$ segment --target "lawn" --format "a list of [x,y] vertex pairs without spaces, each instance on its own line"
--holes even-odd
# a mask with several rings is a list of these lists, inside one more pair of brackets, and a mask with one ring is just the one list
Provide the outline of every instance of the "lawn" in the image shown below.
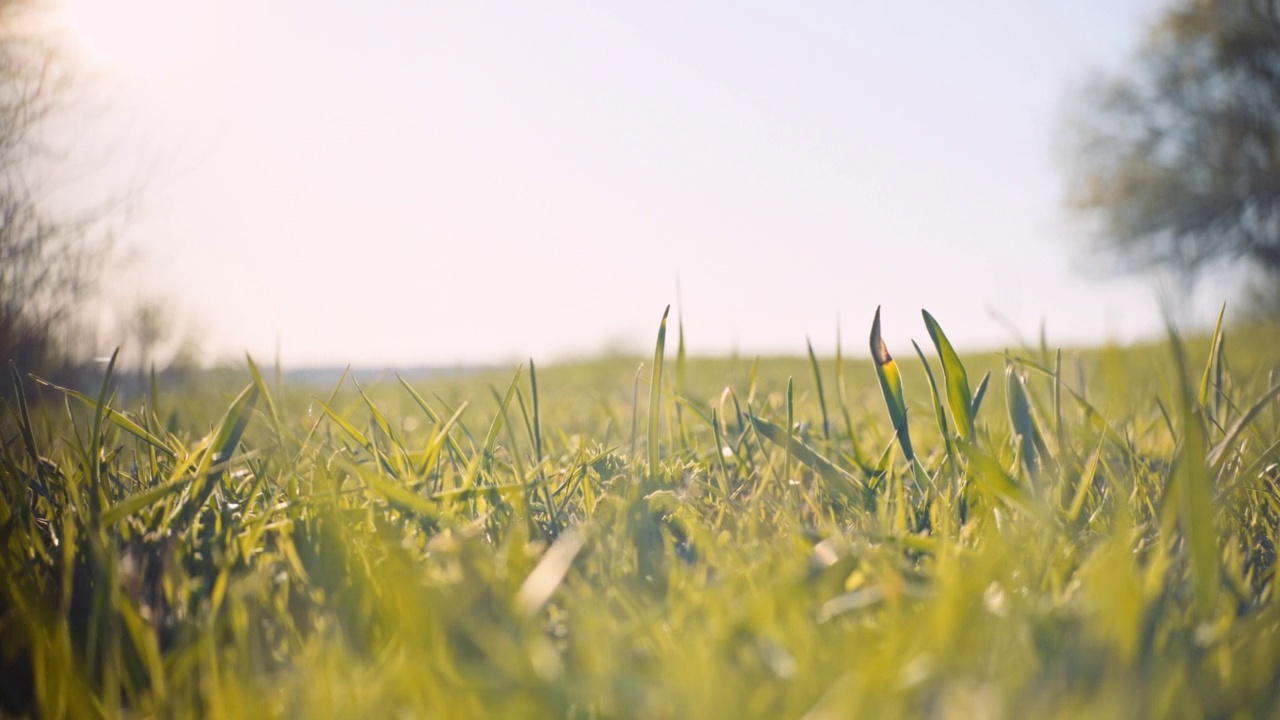
[[652,358],[619,357],[419,380],[348,377],[333,387],[295,387],[252,363],[176,388],[123,396],[110,370],[93,389],[65,390],[13,370],[0,422],[0,711],[42,717],[805,717],[1262,717],[1280,714],[1280,619],[1275,553],[1280,513],[1280,327],[1226,327],[1208,335],[1135,346],[957,355],[932,315],[916,328],[880,327],[878,316],[834,357],[687,358],[678,320],[663,316]]

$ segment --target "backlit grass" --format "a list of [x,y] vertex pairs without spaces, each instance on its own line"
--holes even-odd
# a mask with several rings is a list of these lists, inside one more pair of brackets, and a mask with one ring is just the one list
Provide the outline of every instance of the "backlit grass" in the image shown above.
[[248,363],[240,385],[117,399],[110,373],[91,395],[66,392],[13,372],[18,400],[3,408],[0,486],[0,707],[7,714],[59,717],[131,716],[294,717],[997,717],[1272,716],[1280,709],[1280,601],[1276,599],[1275,550],[1280,518],[1280,332],[1265,327],[1145,347],[1068,352],[1033,347],[1004,355],[958,356],[932,315],[918,328],[881,328],[877,313],[868,360],[798,358],[697,359],[667,348],[665,315],[652,358],[619,358],[416,383],[391,379],[322,389],[286,387]]

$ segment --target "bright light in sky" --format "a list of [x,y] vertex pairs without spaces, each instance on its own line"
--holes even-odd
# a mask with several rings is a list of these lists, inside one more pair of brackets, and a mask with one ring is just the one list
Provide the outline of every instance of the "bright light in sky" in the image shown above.
[[1045,320],[1051,343],[1094,342],[1159,333],[1160,312],[1146,278],[1098,281],[1063,220],[1053,136],[1066,89],[1098,65],[1120,63],[1158,7],[1157,0],[1093,0],[1077,3],[652,3],[630,4],[249,2],[77,2],[72,10],[85,44],[137,71],[181,57],[165,84],[129,100],[132,134],[120,140],[115,162],[155,169],[129,239],[147,254],[148,290],[176,300],[212,357],[273,356],[278,342],[286,363],[400,363],[544,359],[616,345],[644,351],[679,280],[688,342],[693,353],[803,352],[806,335],[821,353],[832,350],[839,316],[848,348],[860,348],[876,305],[884,305],[885,337],[899,344],[924,336],[918,309],[928,308],[962,347],[1013,345],[1006,322],[1031,339]]
[[77,48],[89,64],[124,75],[133,80],[152,81],[162,79],[194,62],[204,45],[210,9],[208,3],[185,0],[64,0],[63,12],[66,24],[75,38]]

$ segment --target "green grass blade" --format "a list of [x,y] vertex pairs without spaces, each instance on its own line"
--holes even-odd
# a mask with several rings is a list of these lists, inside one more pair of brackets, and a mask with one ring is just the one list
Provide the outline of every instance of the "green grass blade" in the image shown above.
[[240,441],[248,425],[253,407],[258,397],[258,387],[251,383],[237,396],[221,422],[207,453],[198,471],[203,474],[216,465],[227,462],[231,457]]
[[900,374],[898,368],[881,336],[880,310],[877,306],[870,337],[870,347],[880,385],[898,442],[908,462],[912,461],[915,457],[911,442],[907,421],[907,410],[904,399]]
[[534,459],[535,463],[543,461],[543,450],[538,387],[535,362],[530,358],[530,374],[532,411],[531,426],[531,439],[534,449]]
[[481,451],[487,465],[491,462],[495,446],[509,407],[515,394],[522,368],[518,368],[506,392],[499,401],[499,407],[484,439]]
[[[172,471],[167,480],[152,488],[135,494],[117,503],[102,514],[102,522],[104,526],[110,526],[142,510],[179,491],[200,477],[196,474],[187,474],[200,456],[195,451],[185,457]],[[210,472],[221,473],[233,464],[245,461],[258,452],[254,451],[209,468]]]
[[785,453],[783,482],[792,482],[791,470],[792,458],[792,449],[795,428],[794,409],[794,394],[792,377],[788,376],[786,388],[786,435],[787,441],[784,446]]
[[860,498],[863,485],[856,477],[835,465],[828,459],[780,426],[762,417],[747,412],[746,416],[758,434],[780,448],[789,448],[795,459],[808,467],[825,480],[830,487],[841,494]]
[[935,413],[935,417],[948,456],[952,454],[951,440],[945,411],[930,364],[917,343],[912,339],[912,345],[924,368],[931,393],[931,397]]
[[1092,487],[1101,456],[1105,437],[1100,435],[1096,447],[1090,455],[1080,476],[1072,499],[1066,513],[1067,524],[1075,524]]
[[806,337],[806,342],[808,355],[814,376],[817,393],[821,412],[823,436],[824,440],[830,441],[830,426],[820,367],[819,363],[810,340]]
[[203,507],[219,483],[226,468],[248,425],[258,394],[258,387],[252,382],[239,393],[210,437],[206,448],[196,468],[192,492],[175,514],[174,525],[181,528],[193,520]]
[[631,459],[636,459],[636,452],[638,433],[638,399],[642,373],[643,369],[643,363],[639,363],[633,381],[633,390],[631,408],[632,412],[631,423],[630,451],[628,457]]
[[1221,351],[1223,338],[1222,331],[1222,325],[1225,314],[1225,302],[1220,311],[1212,338],[1210,355],[1205,367],[1199,388],[1198,397],[1199,406],[1207,409],[1211,382],[1214,377],[1214,370],[1219,365],[1218,358]]
[[269,392],[266,384],[256,364],[250,355],[246,354],[246,360],[254,383],[258,388],[259,393],[266,405],[275,431],[278,439],[283,441],[285,432],[283,423],[275,402]]
[[[423,411],[433,423],[439,424],[442,418],[413,387],[404,378],[397,374],[396,376],[401,385],[409,394],[414,401]],[[461,457],[465,454],[459,444],[450,436],[447,437],[446,444],[455,455]]]
[[18,405],[20,430],[24,446],[32,462],[39,467],[39,456],[32,423],[21,376],[13,359],[9,361],[11,377],[14,387],[15,397]]
[[668,305],[663,314],[656,341],[651,379],[648,412],[648,469],[651,477],[656,477],[658,472],[660,452],[659,443],[659,425],[662,375],[667,321],[670,306]]
[[[682,397],[686,395],[686,365],[687,364],[685,338],[682,313],[678,299],[677,310],[677,324],[678,338],[676,360],[675,387],[675,394]],[[685,424],[681,405],[677,404],[675,408],[676,419],[682,448],[688,448],[689,439]]]
[[988,388],[990,373],[985,372],[974,393],[973,400],[971,404],[971,416],[976,419]]
[[953,420],[961,437],[971,443],[974,437],[973,404],[974,399],[970,391],[966,372],[957,354],[940,326],[929,312],[922,310],[927,329],[941,360],[947,397]]
[[[435,467],[442,450],[445,446],[457,447],[453,442],[451,436],[452,430],[459,422],[469,403],[464,401],[444,423],[438,424],[420,459],[421,469],[421,474],[425,476]],[[459,450],[459,457],[465,457]]]
[[1203,618],[1215,608],[1218,589],[1218,545],[1215,525],[1216,513],[1208,467],[1207,433],[1204,421],[1193,399],[1184,349],[1176,333],[1171,329],[1170,334],[1178,381],[1177,394],[1183,429],[1180,451],[1175,458],[1174,481],[1176,486],[1177,512],[1189,555],[1189,561],[1196,604]]
[[97,528],[105,499],[101,474],[102,468],[102,425],[109,412],[108,403],[108,393],[113,370],[119,351],[118,346],[110,358],[103,377],[97,401],[95,404],[88,456],[90,464],[90,516],[92,525]]
[[344,456],[336,459],[338,465],[360,479],[369,488],[384,499],[388,504],[402,512],[406,512],[434,524],[438,524],[441,518],[440,509],[436,502],[401,485],[381,476],[368,465],[355,462]]
[[[103,410],[105,419],[172,459],[177,456],[176,451],[162,440],[146,430],[123,414],[107,406]],[[77,391],[63,387],[37,377],[32,377],[35,381],[52,389],[62,393],[83,403],[89,407],[98,408],[96,401]]]
[[1001,501],[1024,512],[1031,517],[1043,521],[1050,521],[1050,516],[1029,492],[1012,478],[994,457],[986,453],[976,446],[961,439],[958,446],[963,452],[968,461],[967,467],[979,490],[991,500]]
[[1008,415],[1022,461],[1031,477],[1036,477],[1039,471],[1037,452],[1040,444],[1038,427],[1032,413],[1024,382],[1011,362],[1007,362],[1005,375],[1006,385],[1006,400]]
[[1243,414],[1232,425],[1226,432],[1224,436],[1212,449],[1209,453],[1207,459],[1209,465],[1216,473],[1226,456],[1227,451],[1233,447],[1240,434],[1256,417],[1280,395],[1280,383],[1272,387]]
[[326,415],[342,430],[351,437],[363,448],[369,450],[372,446],[365,434],[344,418],[326,403],[316,398],[315,401]]

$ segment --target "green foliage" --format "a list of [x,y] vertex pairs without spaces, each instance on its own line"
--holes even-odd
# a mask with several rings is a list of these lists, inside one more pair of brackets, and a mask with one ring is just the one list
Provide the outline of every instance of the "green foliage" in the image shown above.
[[[814,354],[749,362],[678,356],[675,378],[661,373],[665,323],[661,324],[650,377],[648,453],[635,453],[636,358],[613,359],[418,382],[341,383],[320,395],[265,382],[254,363],[226,389],[163,397],[170,419],[115,397],[109,373],[96,399],[12,375],[15,401],[0,409],[0,713],[46,717],[149,716],[271,717],[998,717],[1269,716],[1280,706],[1280,623],[1275,550],[1280,528],[1280,415],[1276,329],[1154,346],[1073,353],[1075,373],[1019,355],[957,356],[930,315],[925,327],[941,357],[941,384],[922,351],[898,365],[881,340],[876,316],[871,361],[826,363]],[[821,377],[832,372],[845,432],[831,432]],[[960,378],[1004,367],[1005,380],[971,396]],[[907,396],[900,375],[918,373],[931,390]],[[879,463],[864,461],[861,447],[883,455]]]
[[1280,2],[1273,0],[1173,0],[1152,25],[1126,71],[1096,78],[1080,95],[1075,104],[1066,151],[1069,203],[1096,228],[1098,244],[1136,270],[1164,266],[1193,276],[1223,261],[1258,272],[1251,310],[1275,320],[1280,279],[1280,204],[1280,12]]

